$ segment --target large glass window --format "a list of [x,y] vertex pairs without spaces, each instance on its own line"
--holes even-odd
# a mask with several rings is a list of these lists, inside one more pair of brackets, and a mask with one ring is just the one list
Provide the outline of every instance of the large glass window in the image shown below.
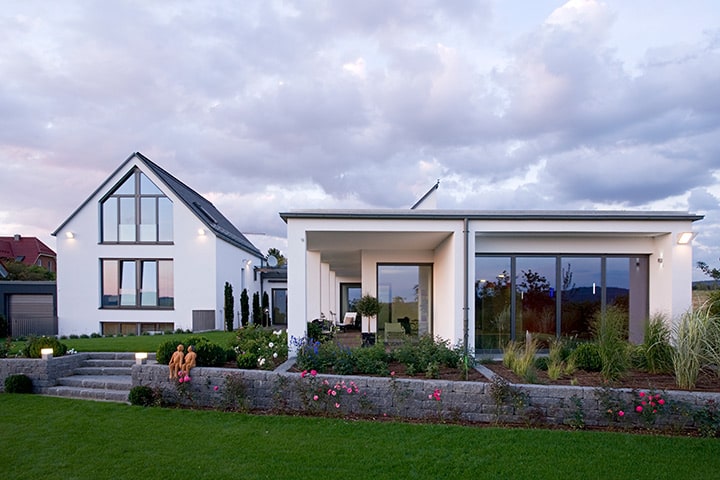
[[477,257],[476,263],[475,300],[476,322],[476,348],[484,350],[503,348],[511,338],[511,320],[512,316],[511,305],[511,259],[507,257]]
[[381,303],[381,310],[377,318],[377,326],[378,332],[384,331],[386,322],[401,323],[407,335],[420,336],[432,332],[431,304],[432,292],[432,265],[378,265],[378,299]]
[[173,238],[172,229],[173,218],[172,203],[148,177],[138,170],[134,170],[111,194],[102,201],[101,215],[102,219],[102,243],[132,243],[141,242],[148,243],[171,242]]
[[591,337],[591,323],[596,314],[609,305],[620,307],[628,314],[631,337],[640,338],[643,323],[648,314],[647,302],[648,288],[648,257],[608,256],[536,256],[509,255],[505,256],[475,256],[475,340],[477,350],[496,350],[501,348],[511,339],[523,339],[526,331],[535,334],[536,338],[547,340],[556,336],[572,336],[582,339]]
[[583,338],[589,337],[590,327],[590,321],[601,308],[602,286],[601,257],[563,257],[561,263],[561,335]]
[[173,283],[173,260],[132,260],[104,259],[101,263],[101,276],[103,280],[101,302],[102,308],[174,308]]

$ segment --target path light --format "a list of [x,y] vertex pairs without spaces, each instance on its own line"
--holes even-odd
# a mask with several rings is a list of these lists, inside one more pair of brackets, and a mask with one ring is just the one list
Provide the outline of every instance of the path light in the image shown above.
[[148,353],[146,352],[138,352],[136,353],[135,354],[135,359],[136,365],[142,365],[146,363],[148,357]]
[[48,360],[53,358],[53,348],[44,348],[40,350],[42,360]]

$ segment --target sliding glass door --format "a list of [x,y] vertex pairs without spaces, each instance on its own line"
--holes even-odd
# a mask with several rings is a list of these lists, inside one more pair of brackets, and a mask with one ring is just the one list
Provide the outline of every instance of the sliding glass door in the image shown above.
[[381,310],[378,316],[377,328],[379,333],[384,332],[386,323],[400,323],[407,335],[418,337],[432,332],[432,307],[431,303],[432,293],[432,266],[415,264],[386,265],[380,264],[378,268],[378,299],[381,304]]

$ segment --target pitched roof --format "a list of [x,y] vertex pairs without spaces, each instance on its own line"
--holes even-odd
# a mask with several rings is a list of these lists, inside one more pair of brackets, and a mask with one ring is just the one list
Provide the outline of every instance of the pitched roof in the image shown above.
[[56,253],[49,247],[36,237],[23,237],[19,235],[13,236],[0,236],[0,258],[7,258],[16,260],[28,265],[35,265],[40,256],[46,256],[56,258]]
[[262,257],[263,255],[214,205],[199,194],[139,152],[135,152],[113,172],[103,184],[66,220],[51,235],[56,235],[70,220],[80,210],[98,193],[104,189],[109,181],[135,157],[158,177],[196,216],[201,221],[221,239],[239,248]]

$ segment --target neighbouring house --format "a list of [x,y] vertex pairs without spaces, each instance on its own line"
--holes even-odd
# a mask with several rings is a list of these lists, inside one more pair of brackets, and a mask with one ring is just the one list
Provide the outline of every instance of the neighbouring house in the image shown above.
[[25,237],[17,234],[11,237],[5,236],[0,237],[0,312],[8,321],[9,332],[12,336],[43,335],[54,335],[58,333],[57,318],[56,285],[55,281],[7,281],[10,273],[6,267],[6,263],[17,262],[27,266],[39,266],[50,272],[56,273],[57,263],[57,255],[53,250],[36,237]]
[[289,337],[304,337],[307,322],[331,311],[343,315],[360,295],[371,294],[380,300],[382,308],[374,322],[363,320],[362,332],[382,335],[386,330],[416,336],[430,333],[479,353],[497,351],[510,339],[524,339],[527,331],[539,337],[572,336],[589,337],[592,315],[612,305],[625,311],[629,318],[629,340],[642,342],[645,320],[654,313],[664,313],[671,321],[691,307],[692,259],[692,224],[704,216],[681,212],[576,211],[452,211],[425,209],[393,210],[306,210],[281,213],[288,232],[288,257],[292,259],[288,269],[289,309],[293,314],[288,324]]
[[[0,264],[4,261],[11,260],[30,266],[36,265],[42,267],[51,272],[56,272],[57,264],[57,255],[53,250],[36,237],[24,237],[16,233],[13,237],[5,236],[0,236]],[[4,265],[0,265],[0,276],[5,272]]]
[[196,331],[224,329],[224,286],[226,281],[233,286],[235,301],[235,328],[240,324],[240,293],[246,288],[250,297],[261,289],[261,281],[253,269],[265,267],[265,257],[211,202],[140,153],[133,153],[52,234],[57,237],[58,262],[58,313],[59,333],[65,335],[99,332],[104,335],[170,331],[179,329]]

